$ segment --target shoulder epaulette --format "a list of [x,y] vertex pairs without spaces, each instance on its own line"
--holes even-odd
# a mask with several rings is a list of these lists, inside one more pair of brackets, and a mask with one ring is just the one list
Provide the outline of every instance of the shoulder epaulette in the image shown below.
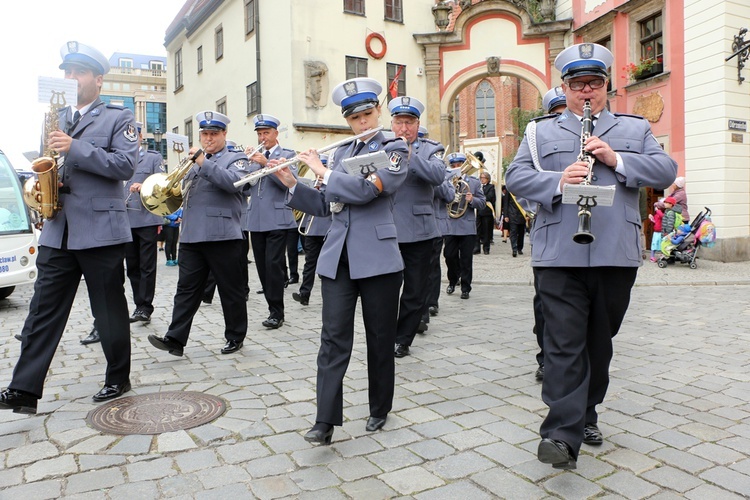
[[425,138],[423,137],[418,140],[434,145],[437,145],[442,146],[440,142],[429,138]]
[[106,104],[106,106],[107,108],[112,109],[124,110],[125,108],[124,106],[116,104],[110,103]]
[[645,118],[643,116],[639,115],[624,113],[611,113],[615,116],[620,117],[620,116],[631,117],[645,120]]
[[403,138],[399,137],[396,137],[382,141],[382,145],[385,145],[399,140],[403,140]]
[[157,152],[159,151],[152,150],[148,150],[145,152],[149,153],[154,154],[161,156],[161,153]]
[[554,113],[546,115],[545,115],[533,118],[530,120],[535,122],[552,118],[556,118],[556,117],[560,116],[560,113]]
[[283,148],[281,149],[285,152],[288,152],[296,155],[297,153],[293,150],[287,148]]

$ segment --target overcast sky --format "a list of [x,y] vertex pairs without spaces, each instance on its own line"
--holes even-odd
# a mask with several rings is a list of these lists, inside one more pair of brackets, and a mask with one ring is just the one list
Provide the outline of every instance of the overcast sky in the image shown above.
[[29,165],[23,157],[22,152],[38,149],[45,107],[37,102],[38,76],[62,78],[60,49],[67,41],[74,40],[98,48],[108,59],[115,52],[136,53],[146,55],[165,56],[164,39],[166,30],[186,0],[22,0],[18,1],[0,0],[0,15],[3,21],[0,31],[0,45],[4,60],[0,99],[0,147],[9,157],[16,168],[25,168]]

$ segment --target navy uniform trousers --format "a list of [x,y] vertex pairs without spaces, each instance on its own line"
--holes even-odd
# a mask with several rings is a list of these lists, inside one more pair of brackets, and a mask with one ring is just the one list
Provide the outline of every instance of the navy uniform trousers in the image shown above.
[[444,256],[447,268],[448,283],[455,286],[460,283],[461,292],[471,292],[472,289],[471,284],[473,276],[473,254],[476,238],[476,234],[469,235],[450,235],[445,237]]
[[319,255],[322,248],[325,236],[311,236],[309,235],[304,237],[305,261],[302,274],[302,279],[299,291],[300,295],[309,296],[313,288],[315,277],[315,272]]
[[153,301],[156,287],[157,247],[158,226],[147,226],[131,229],[133,239],[132,243],[127,243],[125,248],[126,254],[127,276],[130,281],[133,292],[134,304],[148,315],[154,313]]
[[43,386],[46,375],[65,328],[83,274],[88,291],[92,313],[95,319],[107,365],[104,385],[119,385],[128,381],[130,370],[130,331],[127,300],[124,293],[124,271],[125,243],[82,250],[56,249],[40,245],[37,261],[38,275],[34,287],[34,293],[29,308],[29,313],[23,328],[21,353],[8,388],[29,393],[39,398],[43,397]]
[[549,406],[549,411],[540,428],[541,437],[565,441],[577,458],[583,438],[585,424],[597,422],[596,406],[604,400],[609,382],[609,366],[613,353],[612,338],[618,331],[628,307],[631,290],[636,278],[637,267],[592,267],[588,268],[536,267],[538,290],[544,317],[555,319],[544,323],[544,361],[545,373],[541,399]]
[[286,245],[288,234],[288,229],[279,229],[270,231],[250,232],[250,239],[256,264],[257,271],[269,310],[269,318],[284,319],[284,303],[283,298],[285,282],[284,278],[286,270]]
[[242,273],[237,271],[237,262],[246,263],[246,254],[243,254],[243,244],[241,239],[233,240],[190,243],[180,243],[179,276],[175,297],[172,321],[165,336],[174,339],[184,346],[188,340],[193,318],[199,307],[204,294],[209,272],[213,274],[220,294],[222,310],[225,322],[225,340],[244,341],[248,324],[245,294],[245,285]]
[[399,247],[404,263],[404,270],[403,289],[400,300],[396,340],[397,344],[411,346],[415,337],[427,303],[428,296],[426,292],[428,288],[431,260],[434,243],[434,239],[426,240],[408,243],[399,243]]
[[402,271],[355,280],[350,278],[347,251],[345,246],[338,266],[335,280],[321,276],[322,314],[321,346],[317,360],[317,412],[316,421],[340,426],[343,422],[343,380],[349,363],[354,341],[354,319],[358,298],[360,296],[367,348],[368,389],[370,417],[385,418],[392,408],[395,378],[395,366],[393,357],[398,310],[399,295],[402,279]]

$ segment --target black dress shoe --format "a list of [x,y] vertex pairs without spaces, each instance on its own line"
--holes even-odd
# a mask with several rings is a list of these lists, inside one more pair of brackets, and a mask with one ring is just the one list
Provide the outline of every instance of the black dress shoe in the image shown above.
[[334,429],[334,426],[326,423],[316,423],[311,430],[306,433],[304,437],[305,440],[312,443],[329,445],[331,442]]
[[469,299],[470,295],[469,292],[462,292],[460,298],[463,299]]
[[93,401],[98,402],[106,401],[112,399],[116,398],[131,390],[131,383],[128,381],[122,384],[106,385],[97,393],[92,397]]
[[428,330],[428,323],[423,320],[421,320],[417,328],[416,332],[420,334],[421,334]]
[[512,254],[513,257],[517,257],[517,251],[513,251]]
[[590,445],[601,445],[603,442],[603,436],[596,423],[585,424],[584,430],[584,434],[583,443]]
[[292,298],[296,301],[305,306],[309,304],[309,295],[308,295],[295,292],[292,294]]
[[410,354],[410,350],[408,345],[400,344],[396,344],[395,346],[394,355],[395,357],[400,358],[407,356]]
[[37,413],[37,406],[38,398],[30,394],[11,389],[6,389],[0,393],[0,409],[8,409],[13,410],[14,413],[29,414],[33,415]]
[[260,289],[256,291],[256,294],[264,294],[264,290],[262,289]]
[[287,284],[297,284],[299,281],[298,277],[291,277],[287,282]]
[[381,418],[369,416],[366,425],[366,431],[371,432],[375,431],[382,428],[386,422],[387,417]]
[[487,255],[489,255],[490,251],[487,249],[488,250],[484,250],[484,254]]
[[438,315],[439,309],[439,307],[437,306],[430,306],[429,308],[429,312],[430,316],[434,316]]
[[455,289],[455,285],[449,284],[446,289],[446,293],[450,295],[451,294],[453,294]]
[[136,309],[133,314],[130,318],[130,323],[142,322],[144,324],[150,323],[150,315],[140,309]]
[[15,334],[14,337],[16,340],[20,341],[22,340],[22,336],[19,334]]
[[481,252],[479,248],[475,248],[477,249],[474,249],[473,254],[476,255],[480,254],[480,252]]
[[540,443],[538,447],[538,460],[543,463],[550,464],[557,469],[569,470],[576,469],[576,460],[567,444],[561,441],[544,438]]
[[273,318],[268,318],[268,319],[262,322],[262,325],[267,328],[276,329],[282,326],[285,320],[281,319]]
[[168,337],[159,337],[152,334],[148,336],[149,342],[155,347],[161,350],[167,351],[171,354],[177,356],[183,356],[184,352],[184,347],[175,340]]
[[522,250],[518,250],[518,254],[521,255],[523,255],[523,251]]
[[223,354],[227,354],[235,352],[239,350],[243,345],[243,341],[227,340],[224,346],[220,352]]
[[544,366],[542,365],[540,365],[536,371],[535,374],[535,379],[538,381],[542,381],[544,377]]
[[80,342],[81,344],[86,345],[100,342],[100,337],[96,327],[94,327],[87,337],[83,338]]
[[[202,302],[206,304],[212,304],[212,298],[208,297],[204,297],[203,299],[202,297]],[[247,298],[246,299],[247,301]]]

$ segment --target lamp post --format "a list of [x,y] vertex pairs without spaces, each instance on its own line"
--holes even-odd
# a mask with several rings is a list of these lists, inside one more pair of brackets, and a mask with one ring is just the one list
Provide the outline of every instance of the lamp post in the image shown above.
[[441,0],[431,8],[435,21],[435,23],[439,30],[443,31],[442,30],[446,29],[450,22],[449,18],[453,8],[453,6],[448,4],[443,0]]
[[162,141],[163,135],[163,134],[159,126],[157,125],[154,130],[153,135],[154,142],[156,147],[155,149],[156,149],[161,155],[162,153],[160,145]]

